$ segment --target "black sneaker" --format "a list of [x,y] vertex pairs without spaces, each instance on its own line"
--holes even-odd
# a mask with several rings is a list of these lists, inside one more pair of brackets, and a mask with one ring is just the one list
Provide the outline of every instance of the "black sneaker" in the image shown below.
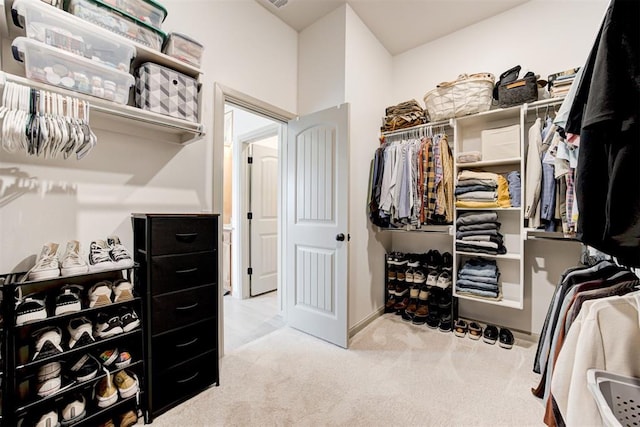
[[70,369],[71,374],[74,379],[79,382],[87,381],[96,377],[100,368],[100,364],[92,355],[86,354],[80,358],[72,363]]
[[134,263],[129,252],[121,242],[118,236],[113,235],[107,237],[107,243],[110,249],[109,253],[112,260],[117,268],[128,268],[133,267]]
[[487,325],[483,333],[483,341],[488,344],[495,344],[495,343],[498,338],[499,332],[497,327],[493,325]]
[[119,334],[123,333],[122,324],[119,315],[111,315],[103,313],[98,313],[97,320],[93,332],[93,336],[96,338],[107,338]]
[[443,263],[442,256],[438,250],[434,249],[427,252],[426,259],[426,267],[428,271],[434,270],[440,272],[442,268]]
[[438,327],[441,332],[451,332],[452,330],[453,325],[452,321],[452,317],[450,313],[445,314],[441,315],[439,325]]
[[80,311],[82,309],[81,296],[83,289],[80,285],[66,285],[61,289],[61,293],[56,298],[55,315],[59,315],[67,313]]
[[18,299],[16,306],[16,325],[21,325],[43,319],[47,318],[45,299],[35,296],[29,296],[23,299]]
[[513,346],[515,341],[514,337],[512,333],[509,329],[505,328],[501,328],[499,332],[499,346],[506,349],[511,349]]
[[123,332],[128,332],[133,330],[137,328],[140,324],[140,320],[137,314],[133,309],[128,307],[124,307],[120,312],[120,320]]
[[426,323],[428,327],[432,329],[436,329],[439,327],[440,323],[440,318],[437,313],[429,313],[426,319]]
[[33,332],[32,337],[34,340],[34,353],[31,361],[33,361],[45,358],[54,355],[64,352],[61,346],[62,332],[59,327],[49,326]]
[[453,257],[451,253],[449,252],[444,252],[442,255],[442,271],[451,274],[453,269]]

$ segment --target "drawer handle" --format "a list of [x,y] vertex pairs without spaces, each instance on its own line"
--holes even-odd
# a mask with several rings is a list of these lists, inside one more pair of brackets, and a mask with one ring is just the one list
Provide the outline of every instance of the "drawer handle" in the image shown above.
[[199,371],[198,370],[195,374],[188,378],[179,380],[176,380],[176,384],[177,383],[181,384],[186,383],[193,380],[194,379],[199,375]]
[[176,233],[175,236],[177,240],[185,242],[192,242],[197,238],[198,234],[199,233]]
[[176,344],[175,347],[178,348],[186,347],[192,345],[198,341],[200,339],[197,337],[188,342],[179,344]]
[[197,268],[198,267],[184,270],[176,270],[176,273],[179,274],[186,274],[195,272],[199,269]]
[[200,303],[196,302],[194,304],[187,306],[180,307],[176,307],[176,310],[189,310],[194,308],[198,306],[199,304]]

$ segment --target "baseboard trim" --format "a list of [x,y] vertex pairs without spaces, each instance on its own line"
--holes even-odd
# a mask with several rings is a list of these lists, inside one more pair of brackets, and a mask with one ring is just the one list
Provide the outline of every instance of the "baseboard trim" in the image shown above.
[[359,322],[351,328],[349,330],[348,334],[349,338],[351,338],[367,326],[376,319],[384,314],[384,307],[381,307]]

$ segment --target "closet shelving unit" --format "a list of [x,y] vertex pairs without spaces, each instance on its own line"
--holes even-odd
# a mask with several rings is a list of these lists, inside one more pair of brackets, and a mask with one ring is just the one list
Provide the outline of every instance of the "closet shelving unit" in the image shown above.
[[[18,425],[20,420],[28,416],[38,416],[51,410],[57,411],[60,417],[66,397],[80,392],[86,400],[86,416],[67,425],[96,425],[108,418],[132,409],[137,412],[145,410],[139,403],[144,395],[144,371],[145,349],[143,343],[142,325],[144,317],[141,298],[136,296],[131,300],[92,308],[88,308],[84,297],[91,286],[99,281],[107,280],[112,282],[118,279],[132,280],[133,268],[65,276],[43,280],[23,281],[24,273],[12,273],[1,276],[3,299],[2,307],[3,327],[7,331],[3,336],[2,365],[6,373],[2,378],[2,399],[3,425]],[[138,379],[138,393],[127,398],[120,398],[110,406],[101,409],[95,404],[94,393],[96,384],[107,376],[101,369],[94,378],[79,382],[68,378],[69,365],[86,353],[96,357],[100,352],[113,348],[126,349],[132,354],[132,361],[128,366],[110,370],[111,375],[123,370],[135,373]],[[74,318],[85,317],[94,323],[99,312],[116,313],[123,307],[131,307],[140,318],[141,326],[105,339],[97,339],[92,343],[68,349],[67,324]],[[47,318],[22,324],[16,324],[15,296],[19,292],[24,296],[35,293],[46,298]],[[64,352],[32,360],[34,343],[31,334],[44,327],[59,327],[62,332],[61,345]],[[60,362],[62,366],[62,382],[60,390],[42,398],[35,393],[38,368],[52,362]],[[69,284],[84,286],[83,310],[57,315],[52,314],[53,304],[62,287]]]
[[[149,139],[182,145],[194,142],[205,135],[204,125],[145,110],[129,105],[121,105],[114,102],[26,79],[22,67],[14,66],[15,72],[4,72],[0,82],[9,81],[70,96],[88,101],[91,106],[91,124],[93,128],[106,130],[113,132],[115,128],[119,133],[140,135]],[[145,62],[152,62],[172,69],[198,80],[202,73],[200,69],[112,32],[109,36],[116,40],[121,40],[134,45],[136,50],[136,54],[133,60],[132,69],[136,69],[141,64]],[[25,30],[16,26],[13,22],[12,15],[13,0],[0,0],[0,6],[3,11],[0,21],[0,34],[10,40],[16,37],[25,35]],[[78,18],[71,14],[50,5],[50,14],[64,14],[65,18],[77,21],[80,24],[93,26],[100,31],[104,30],[96,25]],[[3,71],[10,66],[11,60],[5,60],[2,64]],[[199,115],[201,117],[202,104],[199,98]]]

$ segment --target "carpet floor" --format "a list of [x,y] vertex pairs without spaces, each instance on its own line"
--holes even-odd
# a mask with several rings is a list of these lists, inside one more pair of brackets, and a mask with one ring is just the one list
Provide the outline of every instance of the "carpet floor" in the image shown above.
[[154,419],[154,426],[391,426],[542,426],[543,410],[542,401],[533,396],[530,389],[536,386],[540,377],[531,370],[537,343],[517,339],[514,347],[509,350],[470,339],[407,323],[391,313],[375,320],[351,339],[348,351],[285,326],[228,354],[220,360],[220,385],[209,389]]

